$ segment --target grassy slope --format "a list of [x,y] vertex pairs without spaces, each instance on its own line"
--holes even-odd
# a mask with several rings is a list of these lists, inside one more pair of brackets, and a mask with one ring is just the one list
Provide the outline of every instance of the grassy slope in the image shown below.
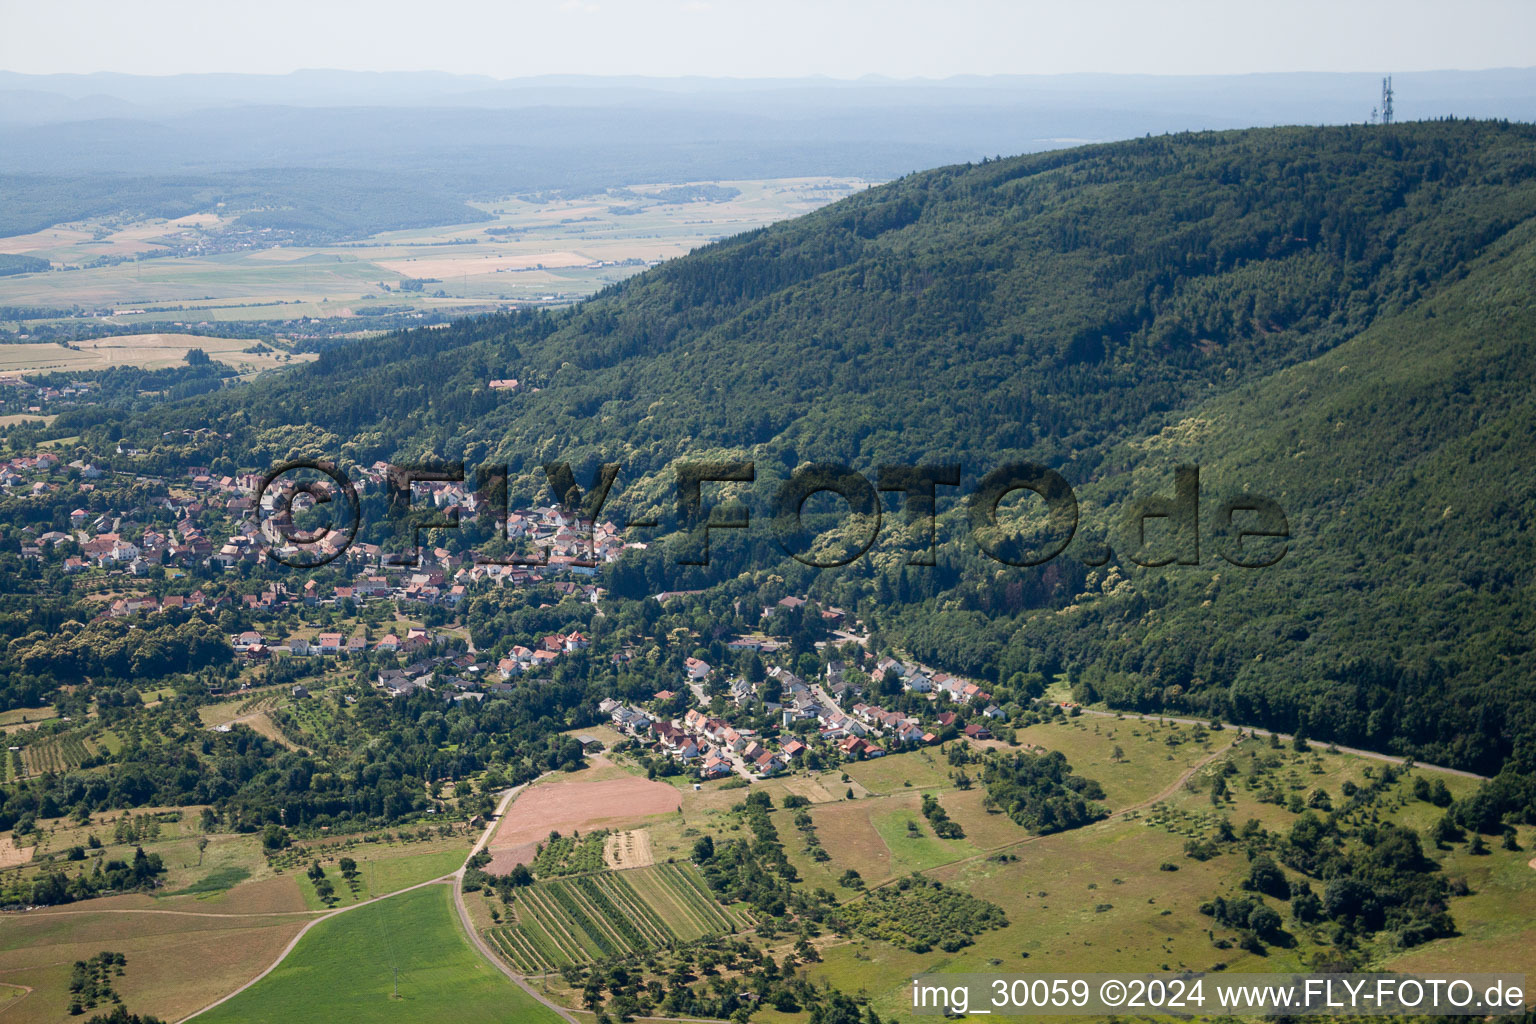
[[[263,1024],[283,1020],[333,1020],[367,1024],[378,1021],[431,1024],[443,1019],[444,1007],[452,1007],[452,1019],[467,1024],[513,1020],[535,1024],[559,1019],[505,979],[469,945],[455,919],[450,886],[427,886],[339,916],[315,927],[274,972],[251,989],[197,1018],[210,1024]],[[400,1000],[391,998],[395,967],[399,969]]]
[[[1267,972],[1301,968],[1325,935],[1286,922],[1299,941],[1293,948],[1272,947],[1264,957],[1212,942],[1236,937],[1196,911],[1205,899],[1235,891],[1249,864],[1235,850],[1201,863],[1184,855],[1185,839],[1210,836],[1221,814],[1238,824],[1252,817],[1283,835],[1297,815],[1259,800],[1237,776],[1230,801],[1219,811],[1209,804],[1209,768],[1160,805],[1081,829],[1034,839],[999,815],[989,815],[949,788],[942,801],[967,831],[967,843],[956,845],[956,858],[923,873],[1004,907],[1010,927],[978,936],[975,945],[956,954],[917,954],[863,939],[831,944],[809,974],[850,992],[867,992],[881,1013],[901,1011],[911,976],[927,971],[1025,973],[1092,970],[1209,969],[1222,962],[1229,970]],[[1447,851],[1430,850],[1451,877],[1466,876],[1473,894],[1451,901],[1460,935],[1403,952],[1382,944],[1370,950],[1376,963],[1393,971],[1414,968],[1530,970],[1536,895],[1536,872],[1528,866],[1533,830],[1521,829],[1522,851],[1493,850],[1488,856],[1472,856],[1462,844]],[[1077,759],[1105,768],[1114,745],[1125,753],[1116,773],[1103,773],[1111,807],[1125,807],[1176,781],[1187,765],[1228,745],[1232,732],[1210,733],[1195,743],[1188,727],[1173,730],[1140,722],[1085,719],[1031,728],[1030,739],[1053,749],[1072,749]],[[1279,754],[1285,764],[1275,777],[1303,794],[1320,787],[1338,796],[1345,779],[1360,783],[1379,763],[1321,751],[1303,755],[1252,741],[1231,754],[1243,765],[1250,751]],[[1380,805],[1381,816],[1425,832],[1441,811],[1412,798],[1406,777]],[[870,861],[864,849],[832,842],[825,828],[821,835],[833,859],[805,876],[808,886]],[[787,820],[777,822],[796,867],[807,868]],[[1006,852],[1017,860],[967,855],[966,845]],[[1458,796],[1472,789],[1472,780],[1440,775]],[[1155,870],[1162,861],[1179,866],[1177,871]],[[873,818],[876,805],[893,798],[867,800]],[[1287,904],[1269,901],[1288,918]],[[1169,735],[1186,741],[1170,748]]]

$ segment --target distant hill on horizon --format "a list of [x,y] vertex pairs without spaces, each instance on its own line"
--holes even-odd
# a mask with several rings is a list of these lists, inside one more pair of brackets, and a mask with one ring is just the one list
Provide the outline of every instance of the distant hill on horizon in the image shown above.
[[[823,176],[886,180],[934,166],[1168,133],[1270,126],[1363,123],[1380,100],[1380,74],[962,76],[944,79],[753,79],[556,76],[506,80],[435,72],[386,73],[310,70],[284,75],[25,75],[0,71],[0,183],[10,200],[0,214],[0,236],[29,233],[54,224],[98,216],[161,216],[208,209],[227,193],[265,205],[303,209],[302,223],[326,228],[351,191],[402,212],[393,218],[348,217],[356,225],[447,224],[474,220],[464,201],[543,192],[582,194],[643,183]],[[1399,121],[1454,116],[1536,122],[1536,69],[1404,73],[1394,76]]]

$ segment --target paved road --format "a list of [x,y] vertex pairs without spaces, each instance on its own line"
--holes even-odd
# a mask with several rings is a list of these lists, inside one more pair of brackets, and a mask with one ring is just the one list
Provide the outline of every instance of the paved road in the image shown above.
[[845,714],[844,710],[836,699],[835,700],[820,682],[811,684],[811,691],[818,701],[841,714]]
[[[576,1018],[566,1009],[554,1003],[530,985],[525,977],[515,972],[487,945],[474,926],[464,902],[463,880],[468,863],[453,874],[455,904],[463,929],[480,954],[523,991],[570,1024],[579,1024]],[[507,791],[498,805],[494,818],[470,854],[470,858],[481,851],[493,835],[496,826],[512,802],[526,786],[519,786]]]

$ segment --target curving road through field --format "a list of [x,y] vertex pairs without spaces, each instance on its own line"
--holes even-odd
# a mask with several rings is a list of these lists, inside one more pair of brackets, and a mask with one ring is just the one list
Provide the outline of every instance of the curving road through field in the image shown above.
[[[462,878],[466,867],[462,866],[455,872],[347,906],[324,911],[298,911],[281,914],[270,913],[239,915],[202,914],[178,911],[132,910],[108,911],[122,913],[166,913],[213,917],[254,917],[316,915],[285,946],[271,964],[260,973],[231,992],[178,1020],[175,1024],[182,1024],[233,998],[263,979],[279,966],[311,928],[338,915],[430,885],[451,884],[455,890],[455,901],[460,917],[473,944],[516,983],[540,1001],[558,1013],[559,1009],[542,998],[508,970],[488,950],[470,925],[462,900]],[[525,786],[517,786],[506,791],[484,832],[469,853],[471,858],[487,844],[506,808]],[[562,1017],[573,1024],[578,1024],[573,1017],[561,1012]]]

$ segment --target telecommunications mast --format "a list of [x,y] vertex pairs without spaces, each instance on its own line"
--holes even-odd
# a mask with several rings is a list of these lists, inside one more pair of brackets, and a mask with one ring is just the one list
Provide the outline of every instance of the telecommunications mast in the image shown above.
[[1382,84],[1381,117],[1381,123],[1385,125],[1393,123],[1393,93],[1391,76],[1383,77]]

